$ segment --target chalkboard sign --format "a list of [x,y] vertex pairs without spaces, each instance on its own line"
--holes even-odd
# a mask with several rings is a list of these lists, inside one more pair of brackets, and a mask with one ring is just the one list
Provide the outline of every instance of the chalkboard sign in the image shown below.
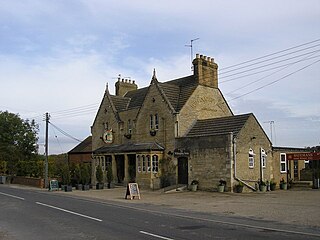
[[131,200],[135,198],[133,197],[138,197],[140,200],[140,195],[139,188],[137,183],[128,183],[126,193],[125,199],[127,199],[127,195],[128,197],[129,195]]
[[50,180],[49,185],[49,191],[58,191],[59,189],[58,181],[56,180]]

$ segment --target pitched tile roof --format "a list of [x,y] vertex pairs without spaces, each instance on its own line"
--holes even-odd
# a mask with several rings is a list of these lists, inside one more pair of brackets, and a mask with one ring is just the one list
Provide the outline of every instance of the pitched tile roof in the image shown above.
[[67,153],[69,154],[82,153],[88,153],[92,152],[92,136],[89,136],[84,140],[71,150]]
[[[181,109],[192,94],[195,89],[196,89],[197,85],[196,81],[193,75],[161,83],[158,83],[160,88],[161,88],[169,101],[173,107],[175,111],[180,111]],[[115,107],[117,111],[123,111],[127,110],[141,107],[148,91],[148,87],[143,88],[127,92],[124,97],[111,95],[111,98]]]
[[162,89],[169,100],[173,107],[176,111],[180,111],[184,105],[198,85],[193,75],[177,79],[162,83],[159,84]]
[[232,131],[235,136],[236,136],[243,127],[244,125],[252,114],[252,113],[249,114],[237,115],[225,117],[208,119],[198,120],[192,128],[187,135],[187,137],[196,136],[204,136],[222,134],[226,134]]
[[149,151],[163,151],[164,149],[164,147],[159,144],[155,142],[148,142],[146,143],[128,143],[119,145],[115,145],[105,146],[98,149],[94,151],[95,154],[104,153],[110,153],[129,152]]
[[110,96],[115,107],[118,112],[121,111],[126,110],[130,101],[130,98],[118,96],[110,95]]
[[132,91],[128,91],[130,92],[126,93],[125,97],[130,99],[130,101],[128,105],[127,109],[131,109],[139,107],[143,106],[142,105],[148,90],[148,87],[146,87],[144,88],[139,89]]

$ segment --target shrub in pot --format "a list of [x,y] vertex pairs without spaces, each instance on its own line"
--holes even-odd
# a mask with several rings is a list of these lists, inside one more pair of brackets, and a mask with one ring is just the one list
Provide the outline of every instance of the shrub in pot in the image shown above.
[[96,170],[96,178],[97,180],[96,189],[102,189],[104,188],[103,179],[103,173],[102,168],[99,164]]

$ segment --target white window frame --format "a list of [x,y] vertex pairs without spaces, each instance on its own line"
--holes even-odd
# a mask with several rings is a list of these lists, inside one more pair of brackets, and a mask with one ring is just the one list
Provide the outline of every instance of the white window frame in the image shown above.
[[127,133],[130,134],[132,133],[132,123],[130,118],[128,121],[128,127],[127,125],[128,131]]
[[144,155],[142,155],[142,172],[146,172],[146,159]]
[[154,120],[153,115],[150,115],[150,130],[153,130],[154,128]]
[[[286,173],[287,171],[287,164],[286,153],[280,153],[280,173]],[[284,165],[284,170],[282,170],[282,165]],[[284,156],[284,160],[283,161],[282,156]]]
[[150,155],[146,155],[146,168],[148,173],[151,172],[151,159]]
[[141,156],[139,155],[137,155],[137,161],[138,171],[140,174],[142,169],[141,166]]
[[250,147],[249,151],[248,164],[250,169],[253,169],[255,164],[254,163],[254,157],[255,155],[252,149]]
[[152,171],[153,173],[157,173],[159,169],[158,170],[159,166],[159,159],[157,155],[153,155],[152,158]]
[[261,155],[260,153],[261,157],[262,168],[266,168],[267,162],[267,155],[264,149],[262,147],[261,150]]
[[158,130],[159,130],[159,118],[158,114],[155,114],[154,117],[155,129]]

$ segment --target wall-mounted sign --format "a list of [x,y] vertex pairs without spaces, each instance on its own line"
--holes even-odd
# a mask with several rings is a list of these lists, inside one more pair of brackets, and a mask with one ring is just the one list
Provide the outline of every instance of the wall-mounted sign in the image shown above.
[[320,160],[320,152],[302,152],[300,153],[286,153],[287,160]]
[[111,128],[110,130],[106,130],[103,135],[103,141],[108,144],[111,144],[113,141],[113,133]]
[[174,157],[189,157],[190,155],[190,151],[185,149],[175,149],[174,152]]

